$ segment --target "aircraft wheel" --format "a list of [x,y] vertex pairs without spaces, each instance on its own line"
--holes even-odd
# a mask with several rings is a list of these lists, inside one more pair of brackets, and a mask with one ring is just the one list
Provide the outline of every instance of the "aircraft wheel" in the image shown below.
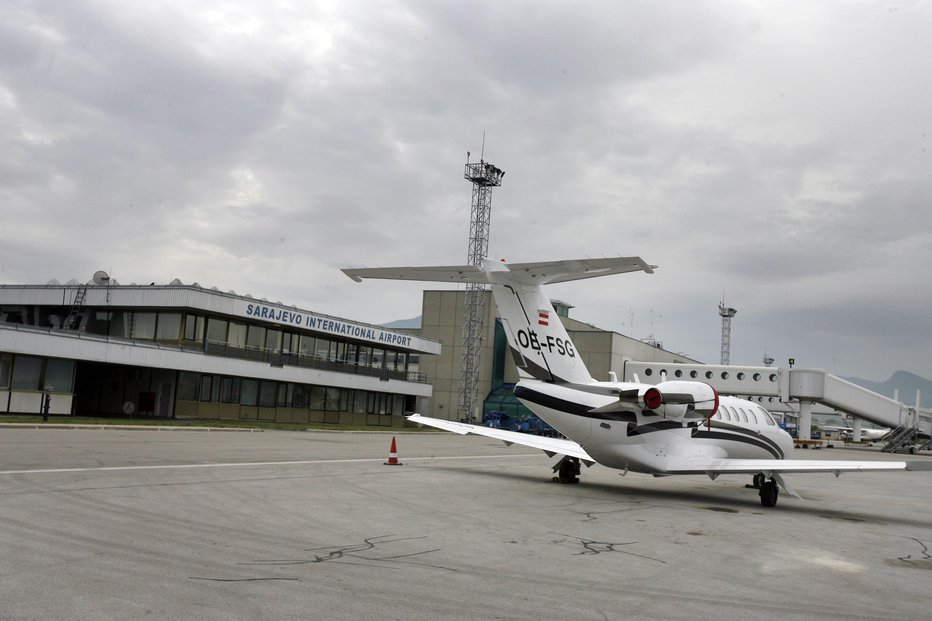
[[778,487],[776,481],[772,480],[765,481],[761,484],[759,493],[762,505],[766,507],[772,507],[776,505],[779,493]]
[[760,489],[765,481],[765,477],[763,473],[758,473],[753,475],[752,484],[754,489]]
[[577,458],[570,458],[562,461],[559,468],[558,479],[560,483],[578,483],[579,481],[578,476],[580,472],[580,464]]

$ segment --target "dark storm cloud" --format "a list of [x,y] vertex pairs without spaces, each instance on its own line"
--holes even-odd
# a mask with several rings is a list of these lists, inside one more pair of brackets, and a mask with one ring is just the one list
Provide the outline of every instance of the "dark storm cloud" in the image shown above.
[[355,285],[337,271],[341,266],[456,263],[465,259],[470,190],[462,175],[467,149],[476,161],[486,132],[486,158],[507,171],[503,186],[494,191],[490,252],[517,261],[638,253],[662,268],[657,273],[556,288],[554,294],[577,304],[580,318],[639,337],[655,336],[669,347],[715,363],[720,325],[716,307],[723,293],[736,308],[732,361],[757,363],[764,349],[820,361],[842,374],[882,378],[900,366],[932,377],[925,327],[932,321],[929,280],[919,268],[932,262],[930,200],[932,73],[928,72],[930,11],[922,5],[875,6],[850,3],[539,2],[191,3],[5,3],[0,12],[0,275],[8,281],[86,278],[99,268],[112,269],[120,282],[166,282],[174,276],[366,321],[384,321],[418,314],[420,288],[388,284]]

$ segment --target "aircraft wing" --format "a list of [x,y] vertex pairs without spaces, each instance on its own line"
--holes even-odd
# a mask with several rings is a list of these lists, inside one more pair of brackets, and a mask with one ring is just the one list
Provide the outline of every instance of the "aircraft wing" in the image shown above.
[[932,471],[932,461],[858,461],[804,460],[708,459],[699,459],[687,458],[680,464],[667,470],[660,476],[673,475],[704,474],[713,480],[722,474],[752,474],[763,473],[766,477],[771,477],[788,493],[797,498],[802,498],[786,481],[781,475],[785,473],[831,473],[838,477],[843,472],[896,471]]
[[809,473],[825,472],[839,475],[843,472],[854,472],[904,470],[932,470],[932,461],[845,461],[823,460],[795,460],[717,459],[685,459],[680,465],[666,470],[664,474],[706,474],[710,476],[724,474],[782,473],[790,472]]
[[577,458],[591,465],[595,460],[585,452],[580,445],[570,440],[546,437],[498,429],[446,420],[425,417],[418,414],[414,414],[407,417],[410,421],[456,433],[461,435],[472,434],[480,435],[500,440],[507,445],[517,444],[542,450],[550,456],[558,454]]

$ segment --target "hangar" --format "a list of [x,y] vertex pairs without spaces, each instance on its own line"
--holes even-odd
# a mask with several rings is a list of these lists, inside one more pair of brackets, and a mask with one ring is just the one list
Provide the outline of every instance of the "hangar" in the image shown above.
[[51,393],[50,414],[137,415],[212,420],[243,420],[364,425],[386,427],[403,425],[403,412],[416,410],[433,392],[420,366],[420,356],[440,354],[441,344],[436,340],[268,301],[175,280],[167,285],[120,285],[99,271],[91,283],[28,285],[0,285],[0,413],[41,414],[45,391]]

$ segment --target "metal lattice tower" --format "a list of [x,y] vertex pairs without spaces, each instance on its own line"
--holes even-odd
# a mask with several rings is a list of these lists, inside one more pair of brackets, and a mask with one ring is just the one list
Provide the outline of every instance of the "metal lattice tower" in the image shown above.
[[726,308],[723,300],[719,306],[719,313],[722,318],[721,349],[721,365],[730,365],[730,348],[731,326],[731,320],[738,311],[733,308]]
[[[462,345],[461,374],[461,383],[458,408],[461,418],[469,422],[475,422],[478,399],[479,368],[484,315],[484,303],[488,286],[481,284],[467,283],[465,293],[465,310]],[[470,163],[468,152],[464,178],[473,185],[467,262],[471,265],[480,266],[487,256],[491,213],[491,188],[500,186],[504,174],[502,170],[482,160],[477,163]]]

